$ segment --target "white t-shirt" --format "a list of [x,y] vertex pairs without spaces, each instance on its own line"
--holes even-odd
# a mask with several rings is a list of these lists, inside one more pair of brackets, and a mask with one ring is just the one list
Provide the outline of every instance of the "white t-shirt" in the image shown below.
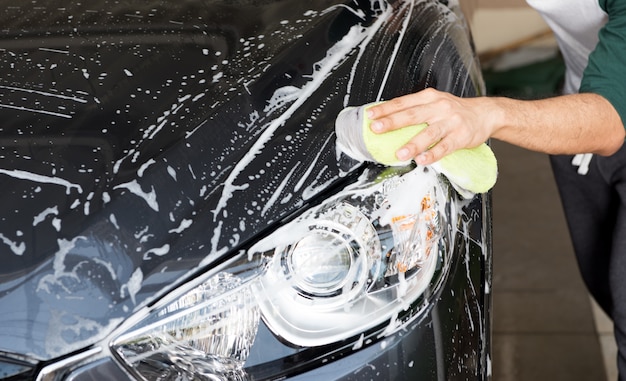
[[527,3],[541,14],[546,22],[553,30],[564,59],[566,67],[564,93],[576,93],[579,89],[584,69],[587,65],[589,55],[598,43],[598,30],[607,23],[608,15],[600,7],[597,0],[527,0]]

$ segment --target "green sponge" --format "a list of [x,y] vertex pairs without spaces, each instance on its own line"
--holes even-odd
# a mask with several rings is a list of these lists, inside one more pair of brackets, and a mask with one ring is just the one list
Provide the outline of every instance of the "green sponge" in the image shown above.
[[[406,165],[410,162],[404,162],[397,159],[395,152],[407,143],[428,125],[424,123],[410,126],[380,134],[375,133],[370,129],[371,120],[367,117],[365,110],[374,104],[370,104],[356,108],[352,107],[344,109],[336,119],[337,143],[340,149],[351,157],[360,160],[377,162],[389,166]],[[448,155],[431,165],[434,170],[446,176],[454,187],[465,197],[469,197],[473,194],[484,193],[491,189],[495,184],[497,177],[497,159],[488,145],[484,143],[477,147],[468,149],[460,149]]]

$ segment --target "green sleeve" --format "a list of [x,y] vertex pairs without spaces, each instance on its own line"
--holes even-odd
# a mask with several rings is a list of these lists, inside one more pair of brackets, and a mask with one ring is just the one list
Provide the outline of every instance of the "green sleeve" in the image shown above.
[[592,92],[603,96],[612,104],[619,114],[623,123],[626,123],[626,1],[620,0],[599,0],[599,5],[608,15],[608,23],[599,31],[599,43],[595,49],[590,55],[588,65],[583,74],[580,92]]

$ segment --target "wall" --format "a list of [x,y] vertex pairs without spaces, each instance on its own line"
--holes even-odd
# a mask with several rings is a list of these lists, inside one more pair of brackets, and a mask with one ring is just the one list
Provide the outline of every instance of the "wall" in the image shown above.
[[[473,8],[473,14],[470,19],[477,50],[479,54],[484,52],[506,48],[544,33],[549,30],[548,26],[537,12],[528,6],[524,0],[460,0],[464,7]],[[537,40],[537,43],[553,44],[554,42],[552,38]]]

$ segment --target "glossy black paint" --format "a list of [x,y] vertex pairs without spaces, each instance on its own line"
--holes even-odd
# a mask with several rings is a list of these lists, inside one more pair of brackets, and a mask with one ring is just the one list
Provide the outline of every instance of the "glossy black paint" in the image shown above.
[[[335,152],[333,119],[343,107],[392,97],[431,86],[465,96],[477,95],[483,86],[468,33],[455,3],[432,1],[178,1],[107,1],[72,3],[57,1],[18,3],[0,0],[0,21],[2,28],[0,71],[0,236],[0,356],[25,366],[15,372],[29,380],[40,369],[64,357],[101,344],[114,328],[136,310],[233,253],[247,247],[310,204],[314,204],[353,181],[365,166]],[[459,242],[459,256],[432,312],[389,339],[383,351],[377,344],[354,352],[340,346],[308,360],[297,356],[285,361],[301,361],[300,375],[290,366],[274,364],[275,374],[300,379],[317,379],[319,371],[338,379],[463,379],[487,376],[489,329],[490,213],[488,196],[478,196],[467,209],[473,228],[466,242]],[[125,373],[106,357],[75,371],[73,380],[102,379],[104,374]],[[353,27],[368,29],[366,47],[345,38]],[[339,45],[345,47],[345,53],[328,53]]]

